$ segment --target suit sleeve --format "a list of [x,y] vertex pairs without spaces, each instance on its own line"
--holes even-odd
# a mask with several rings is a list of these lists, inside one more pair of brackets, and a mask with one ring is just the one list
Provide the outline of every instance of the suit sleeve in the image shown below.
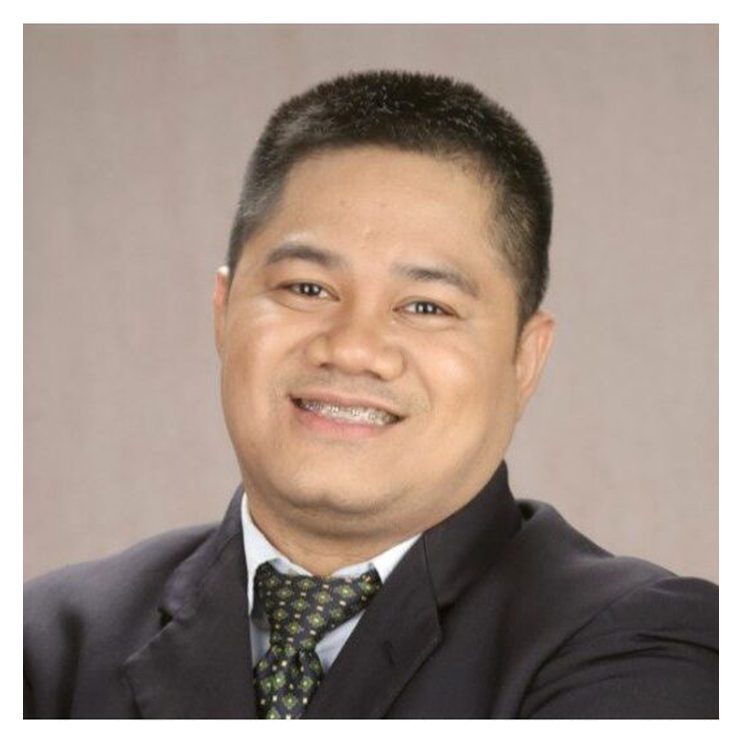
[[521,716],[533,718],[675,718],[718,718],[718,588],[705,580],[673,578],[663,579],[633,590],[610,605],[567,641],[551,659],[544,664],[534,678],[521,709]]

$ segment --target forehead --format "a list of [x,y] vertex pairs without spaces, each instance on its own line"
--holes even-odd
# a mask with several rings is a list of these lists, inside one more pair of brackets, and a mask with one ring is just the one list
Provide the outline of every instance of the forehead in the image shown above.
[[318,227],[325,220],[329,227],[358,228],[413,237],[416,232],[425,234],[429,241],[431,233],[437,233],[444,239],[465,233],[480,238],[488,238],[491,192],[480,179],[456,163],[421,154],[376,147],[362,147],[316,154],[299,162],[288,174],[277,206],[272,216],[281,222]]
[[398,249],[485,253],[490,261],[494,252],[491,222],[492,191],[471,167],[465,167],[460,163],[423,154],[378,147],[356,147],[314,154],[302,160],[290,170],[277,203],[264,227],[270,232],[312,232],[313,239],[340,243],[328,247],[339,250],[360,240],[379,249],[383,244]]
[[[378,146],[361,146],[314,153],[301,160],[290,169],[284,185],[284,195],[291,197],[301,190],[303,199],[310,195],[313,201],[333,200],[340,196],[342,201],[347,203],[351,197],[384,206],[391,197],[408,201],[415,200],[421,208],[427,202],[437,207],[449,205],[460,208],[465,201],[472,210],[486,209],[490,202],[491,191],[477,174],[473,166],[464,161]],[[306,194],[306,187],[311,187],[312,193]]]

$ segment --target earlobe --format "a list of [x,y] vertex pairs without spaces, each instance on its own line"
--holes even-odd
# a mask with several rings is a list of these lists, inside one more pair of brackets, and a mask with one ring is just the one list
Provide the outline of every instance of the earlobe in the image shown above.
[[220,356],[222,352],[224,328],[226,320],[226,315],[230,281],[229,278],[229,268],[226,266],[221,266],[217,271],[215,277],[215,282],[212,301],[216,349]]
[[518,418],[522,415],[530,398],[536,389],[549,354],[553,340],[555,321],[551,315],[542,311],[538,311],[527,321],[521,333],[516,364],[516,375],[518,398]]

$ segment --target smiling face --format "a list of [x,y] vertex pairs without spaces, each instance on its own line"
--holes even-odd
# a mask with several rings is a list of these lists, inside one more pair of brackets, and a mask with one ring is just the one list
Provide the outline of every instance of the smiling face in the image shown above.
[[516,421],[536,383],[549,348],[552,324],[549,317],[537,312],[518,337],[516,288],[498,261],[490,227],[491,193],[475,175],[454,163],[419,154],[366,146],[315,155],[293,166],[280,200],[260,230],[248,240],[231,282],[219,273],[214,298],[217,344],[222,364],[222,395],[226,421],[257,522],[285,523],[317,533],[374,536],[392,543],[441,521],[475,496],[501,462]]

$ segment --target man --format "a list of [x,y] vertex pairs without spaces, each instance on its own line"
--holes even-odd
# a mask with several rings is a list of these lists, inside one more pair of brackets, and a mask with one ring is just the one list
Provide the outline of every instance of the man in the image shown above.
[[230,243],[227,266],[217,273],[213,302],[225,417],[243,477],[222,524],[161,535],[110,559],[58,571],[28,584],[26,596],[26,715],[41,717],[449,717],[712,717],[717,715],[717,589],[706,581],[679,578],[649,563],[610,555],[573,530],[547,504],[513,500],[503,459],[516,422],[536,387],[551,345],[554,320],[540,309],[548,272],[551,190],[540,151],[510,115],[470,86],[433,76],[383,72],[343,76],[282,104],[266,127],[248,168]]

